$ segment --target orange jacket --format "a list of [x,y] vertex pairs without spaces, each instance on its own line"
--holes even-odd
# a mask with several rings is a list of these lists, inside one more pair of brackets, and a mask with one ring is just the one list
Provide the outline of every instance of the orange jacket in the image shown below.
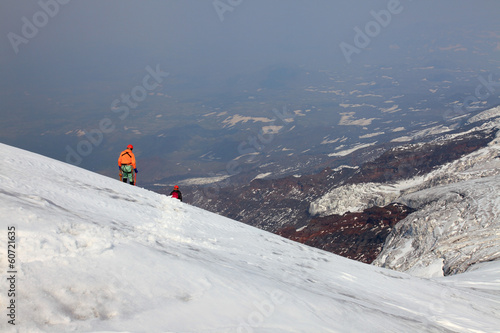
[[132,165],[133,168],[136,169],[136,161],[135,156],[132,151],[133,150],[127,149],[122,152],[121,153],[118,159],[118,166],[127,165]]

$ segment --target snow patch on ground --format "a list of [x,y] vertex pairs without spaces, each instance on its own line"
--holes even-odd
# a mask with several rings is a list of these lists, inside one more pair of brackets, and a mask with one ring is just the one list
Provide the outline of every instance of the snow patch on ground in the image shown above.
[[252,180],[259,179],[263,179],[273,174],[271,173],[273,172],[266,172],[268,173],[263,173],[259,174],[252,179]]
[[328,154],[329,157],[338,156],[346,156],[357,150],[358,150],[372,146],[376,144],[376,142],[372,142],[374,143],[360,144],[359,144],[350,149],[345,150],[334,153],[332,153]]
[[[205,185],[220,182],[232,176],[230,175],[220,175],[222,176],[207,177],[191,178],[182,180],[177,182],[177,185],[187,186],[198,185]],[[173,184],[153,184],[156,186],[173,186]]]

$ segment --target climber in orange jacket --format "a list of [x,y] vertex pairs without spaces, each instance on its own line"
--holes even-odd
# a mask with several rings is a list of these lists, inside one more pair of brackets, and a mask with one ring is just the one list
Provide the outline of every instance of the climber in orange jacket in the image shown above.
[[127,183],[127,178],[131,186],[135,184],[133,173],[133,170],[137,175],[138,171],[136,165],[136,161],[135,156],[132,151],[133,149],[133,145],[128,145],[126,150],[121,153],[118,159],[118,163],[119,169],[123,174],[123,182]]

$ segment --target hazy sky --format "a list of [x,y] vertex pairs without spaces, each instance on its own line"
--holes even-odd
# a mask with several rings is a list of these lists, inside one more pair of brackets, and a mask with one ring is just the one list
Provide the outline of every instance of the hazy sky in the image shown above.
[[[378,49],[386,51],[391,42],[407,38],[418,30],[429,32],[445,26],[475,23],[484,27],[497,23],[500,10],[500,1],[423,0],[345,1],[321,0],[146,0],[49,0],[31,1],[3,0],[0,5],[1,57],[1,88],[6,89],[29,87],[46,87],[57,83],[70,86],[114,78],[125,78],[132,73],[144,70],[145,66],[160,64],[167,71],[188,75],[237,74],[277,63],[286,63],[314,69],[321,68],[329,69],[348,65],[340,46],[342,42],[355,46],[355,27],[365,29],[367,24],[376,21],[373,12],[380,14],[385,26],[372,25],[374,36],[370,43],[370,57],[359,57],[353,52],[351,62],[381,59]],[[384,11],[392,13],[390,18],[383,16]]]

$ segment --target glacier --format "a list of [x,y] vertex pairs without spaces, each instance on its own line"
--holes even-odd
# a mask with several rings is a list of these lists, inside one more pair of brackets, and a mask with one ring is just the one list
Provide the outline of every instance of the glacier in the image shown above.
[[[500,189],[500,175],[496,175],[434,187],[400,197],[397,201],[419,210],[397,224],[387,239],[383,250],[373,264],[411,273],[420,276],[434,276],[454,274],[464,272],[474,265],[484,262],[491,262],[500,259],[500,200],[498,196]],[[434,271],[427,268],[434,267]]]

